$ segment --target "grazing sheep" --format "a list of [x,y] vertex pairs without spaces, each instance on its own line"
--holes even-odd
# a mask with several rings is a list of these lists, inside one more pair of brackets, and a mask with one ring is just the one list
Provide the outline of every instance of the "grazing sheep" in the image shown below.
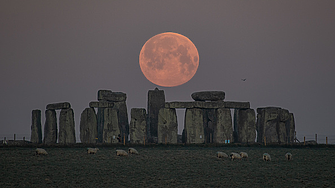
[[87,153],[90,154],[96,154],[99,149],[97,148],[87,148]]
[[128,153],[133,154],[137,154],[138,155],[139,154],[137,150],[134,148],[129,148],[128,151]]
[[290,153],[286,153],[285,156],[287,160],[292,160],[292,154]]
[[248,158],[248,154],[245,152],[240,152],[240,156],[243,158]]
[[128,153],[126,151],[122,150],[116,150],[116,155],[119,156],[128,156]]
[[36,155],[48,155],[48,153],[46,152],[47,151],[41,148],[37,148],[36,151]]
[[271,158],[269,154],[268,153],[264,153],[263,156],[263,160],[266,161],[271,161]]
[[228,155],[226,153],[222,152],[217,152],[217,157],[220,158],[228,158]]
[[242,157],[241,158],[240,154],[232,152],[230,155],[231,160],[237,159],[241,159]]

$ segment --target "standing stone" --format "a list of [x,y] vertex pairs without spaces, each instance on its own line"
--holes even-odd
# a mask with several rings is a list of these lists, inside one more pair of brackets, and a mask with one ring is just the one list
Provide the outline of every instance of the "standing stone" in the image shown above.
[[205,143],[213,143],[214,131],[216,124],[216,109],[202,109],[203,111],[203,119],[204,133],[204,137]]
[[42,143],[42,136],[41,119],[41,110],[33,110],[32,113],[32,117],[31,134],[31,142],[34,143]]
[[80,126],[80,137],[81,143],[95,143],[97,142],[96,138],[98,137],[97,128],[97,117],[94,108],[87,108],[81,113]]
[[57,142],[57,132],[58,134],[57,125],[57,121],[56,114],[55,110],[46,110],[45,113],[45,117],[44,134],[44,138],[43,143],[48,144],[53,144]]
[[256,138],[256,128],[255,119],[256,121],[255,115],[255,111],[252,109],[235,109],[234,116],[234,133],[235,139],[234,137],[235,142],[242,143],[254,143]]
[[286,124],[286,126],[288,141],[286,142],[290,143],[293,143],[295,138],[294,139],[295,133],[295,122],[293,113],[288,114],[290,115],[289,121],[287,122],[290,122]]
[[119,121],[118,116],[118,111],[115,109],[109,108],[105,108],[104,111],[103,133],[103,143],[118,143],[120,142],[122,137],[120,129]]
[[191,97],[196,101],[223,101],[225,98],[225,92],[221,91],[202,91],[200,92],[195,92],[191,94]]
[[203,111],[202,109],[194,108],[187,108],[185,112],[185,125],[184,131],[185,129],[185,137],[186,143],[204,143],[204,136],[203,117]]
[[160,109],[165,107],[165,97],[164,90],[160,90],[157,88],[154,89],[156,90],[149,90],[148,93],[148,108],[147,106],[148,114],[148,125],[149,125],[148,129],[149,133],[148,136],[149,138],[153,137],[157,137],[158,115]]
[[279,108],[277,107],[267,107],[265,108],[258,108],[257,111],[257,130],[258,136],[257,141],[261,143],[264,143],[264,137],[266,137],[266,142],[269,143],[278,143],[280,144],[287,143],[291,136],[289,133],[292,131],[294,135],[294,131],[291,128],[291,116],[288,110]]
[[176,110],[175,109],[167,108],[162,108],[159,110],[158,121],[158,143],[166,143],[175,144],[177,143],[178,125],[177,121]]
[[128,141],[129,130],[129,126],[128,115],[126,101],[122,101],[124,102],[115,102],[114,105],[113,109],[117,110],[118,114],[118,124],[120,128],[120,133],[122,138],[125,137],[125,140]]
[[74,113],[72,108],[68,109],[62,109],[60,113],[59,120],[59,144],[72,144],[76,143],[75,130]]
[[216,126],[214,126],[214,131],[213,142],[216,143],[225,143],[229,141],[230,142],[234,142],[233,135],[232,120],[231,113],[230,109],[226,108],[218,108],[216,111],[216,118],[217,116]]
[[147,128],[146,115],[146,110],[143,108],[132,108],[131,111],[131,118],[129,130],[130,138],[130,143],[140,144],[144,144],[144,143],[146,139]]

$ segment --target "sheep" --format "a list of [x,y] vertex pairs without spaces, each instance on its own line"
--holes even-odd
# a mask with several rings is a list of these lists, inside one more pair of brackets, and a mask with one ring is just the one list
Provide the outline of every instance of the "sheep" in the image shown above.
[[271,161],[271,158],[269,154],[268,153],[264,153],[263,156],[263,160],[266,161]]
[[245,152],[240,152],[240,156],[243,158],[248,158],[248,154]]
[[48,153],[46,152],[47,151],[41,148],[37,148],[36,151],[36,155],[48,155]]
[[126,151],[122,150],[116,150],[116,155],[119,156],[128,156],[128,153]]
[[217,152],[217,157],[220,158],[228,158],[228,155],[226,153],[222,152]]
[[285,156],[288,161],[291,160],[292,160],[292,154],[290,153],[286,153]]
[[240,154],[232,152],[230,155],[231,160],[237,159],[241,159],[242,157],[241,158]]
[[97,148],[87,148],[87,153],[90,154],[96,154],[99,149]]
[[128,153],[133,154],[137,154],[138,155],[139,154],[137,150],[134,148],[129,148],[128,151]]

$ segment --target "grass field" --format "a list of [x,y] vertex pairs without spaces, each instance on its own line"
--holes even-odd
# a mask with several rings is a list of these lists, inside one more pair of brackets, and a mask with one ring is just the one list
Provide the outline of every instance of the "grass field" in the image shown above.
[[[101,147],[97,154],[87,154],[85,147],[61,148],[53,147],[45,148],[49,154],[45,156],[34,155],[35,148],[19,147],[6,147],[0,148],[0,163],[1,167],[0,178],[0,187],[194,187],[312,187],[335,187],[335,148],[320,148],[316,147],[308,148],[260,147],[205,147],[183,146],[161,146],[135,147],[141,155],[131,155],[127,157],[120,157],[115,154],[115,149],[129,149],[125,146]],[[230,159],[216,159],[216,151],[222,151],[226,153],[244,151],[249,154],[249,159],[231,161]],[[265,162],[261,159],[264,152],[271,154],[272,161]],[[284,155],[290,151],[293,155],[293,161],[286,161]]]

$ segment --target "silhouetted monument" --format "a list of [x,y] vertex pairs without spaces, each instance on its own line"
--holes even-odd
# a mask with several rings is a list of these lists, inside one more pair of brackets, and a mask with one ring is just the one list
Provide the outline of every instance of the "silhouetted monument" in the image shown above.
[[56,111],[54,110],[46,110],[45,113],[45,117],[44,134],[44,138],[43,143],[48,144],[58,143],[57,142],[57,137],[58,133],[57,124]]

